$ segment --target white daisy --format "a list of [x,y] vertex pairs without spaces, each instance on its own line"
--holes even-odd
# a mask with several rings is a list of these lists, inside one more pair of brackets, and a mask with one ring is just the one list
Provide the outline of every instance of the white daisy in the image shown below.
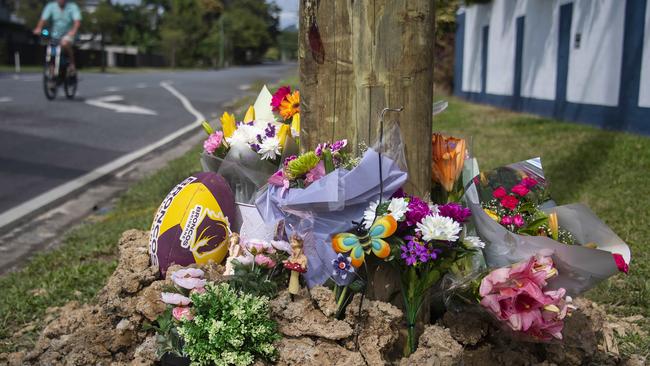
[[364,219],[363,224],[365,229],[369,229],[374,221],[378,204],[378,200],[370,203],[368,207],[364,212]]
[[432,240],[453,241],[458,240],[461,227],[459,223],[450,218],[437,215],[428,215],[421,222],[417,223],[416,231],[421,232],[423,240],[428,241]]
[[392,198],[387,209],[397,222],[398,221],[403,218],[405,214],[408,210],[408,201],[404,198]]
[[481,237],[473,236],[466,236],[463,241],[465,245],[466,245],[470,248],[483,248],[485,247],[485,243],[479,238]]
[[260,148],[258,152],[261,156],[262,159],[271,160],[275,159],[276,157],[280,155],[280,143],[278,139],[274,137],[270,138],[265,138],[261,145],[260,143]]

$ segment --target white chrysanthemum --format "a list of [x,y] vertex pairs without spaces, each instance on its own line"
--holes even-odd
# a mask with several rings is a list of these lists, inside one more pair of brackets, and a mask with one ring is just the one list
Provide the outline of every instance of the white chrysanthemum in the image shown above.
[[272,160],[276,158],[276,157],[280,155],[280,143],[277,138],[273,137],[274,138],[267,138],[260,144],[260,148],[258,152],[261,156],[262,159]]
[[365,228],[365,229],[369,229],[374,221],[378,204],[378,200],[370,203],[368,207],[364,212],[364,219],[363,224]]
[[405,214],[408,210],[408,201],[404,198],[393,198],[390,202],[388,208],[390,215],[394,217],[396,221],[398,221],[403,218]]
[[228,143],[234,146],[239,145],[247,145],[256,142],[257,135],[263,135],[264,131],[258,127],[245,124],[240,124],[233,133],[231,137],[227,139]]
[[466,236],[463,241],[468,247],[473,248],[483,248],[485,247],[485,243],[479,238],[481,237],[473,236]]
[[461,227],[459,223],[450,218],[437,215],[428,215],[421,222],[417,223],[416,231],[421,232],[423,240],[428,241],[432,240],[453,241],[458,240]]

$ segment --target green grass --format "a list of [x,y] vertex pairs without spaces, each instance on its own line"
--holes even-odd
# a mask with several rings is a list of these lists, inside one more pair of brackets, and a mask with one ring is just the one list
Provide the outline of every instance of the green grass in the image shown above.
[[[506,111],[486,106],[467,103],[450,97],[448,110],[434,118],[434,130],[460,134],[472,137],[473,153],[478,159],[481,170],[487,170],[537,156],[541,156],[546,177],[550,179],[552,196],[560,204],[579,202],[586,204],[630,246],[632,253],[632,261],[629,275],[619,274],[587,293],[587,297],[607,306],[608,311],[618,315],[642,314],[645,318],[645,330],[650,330],[650,221],[650,138],[619,132],[606,131],[580,124],[560,122],[556,120]],[[624,340],[624,352],[650,355],[650,337],[628,336]]]
[[[451,98],[448,110],[434,119],[434,130],[473,136],[473,154],[479,158],[481,169],[488,169],[536,156],[542,157],[547,177],[551,180],[553,196],[558,203],[582,202],[588,205],[630,245],[633,253],[630,275],[618,275],[588,293],[588,297],[607,306],[608,310],[619,315],[641,314],[646,317],[645,329],[650,332],[650,263],[647,240],[650,236],[650,207],[647,203],[650,196],[650,185],[646,182],[650,177],[650,138],[623,133],[604,131],[586,126],[500,110],[494,108],[467,103]],[[0,352],[29,348],[41,326],[47,307],[62,305],[71,300],[90,301],[116,266],[117,241],[123,231],[132,228],[148,230],[154,212],[160,201],[172,186],[193,172],[200,170],[197,147],[165,168],[131,187],[119,200],[115,208],[104,216],[94,217],[67,234],[59,248],[36,255],[21,271],[0,277]],[[626,354],[650,355],[650,338],[631,334],[621,340],[621,349]],[[30,324],[35,328],[17,337],[12,335]],[[297,79],[290,79],[284,83],[296,85]],[[248,103],[236,103],[243,107]]]

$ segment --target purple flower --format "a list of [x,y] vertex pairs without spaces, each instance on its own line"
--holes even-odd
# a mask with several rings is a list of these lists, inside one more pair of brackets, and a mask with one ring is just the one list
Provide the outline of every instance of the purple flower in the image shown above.
[[431,210],[428,204],[423,200],[416,196],[411,196],[409,202],[408,206],[408,210],[405,214],[406,218],[406,224],[409,226],[415,226],[419,222],[425,217],[431,214]]
[[448,217],[459,223],[464,223],[467,219],[467,218],[471,216],[471,210],[457,203],[449,203],[438,206],[439,214],[441,216]]
[[333,272],[332,271],[333,276],[338,276],[344,281],[349,273],[354,273],[354,267],[351,266],[351,259],[341,254],[338,254],[337,258],[332,260]]
[[265,131],[265,136],[269,138],[275,137],[276,129],[277,128],[273,125],[269,123],[264,131]]
[[315,150],[315,154],[320,157],[321,156],[324,149],[329,148],[329,143],[321,143],[319,144],[318,144]]
[[297,159],[297,156],[295,155],[289,155],[291,156],[286,157],[283,164],[284,164],[285,167],[287,167],[288,163],[293,160]]
[[253,151],[258,152],[260,149],[260,145],[258,144],[251,144],[250,146]]
[[341,139],[343,140],[335,141],[331,146],[331,150],[333,153],[338,151],[346,147],[348,142],[347,139]]

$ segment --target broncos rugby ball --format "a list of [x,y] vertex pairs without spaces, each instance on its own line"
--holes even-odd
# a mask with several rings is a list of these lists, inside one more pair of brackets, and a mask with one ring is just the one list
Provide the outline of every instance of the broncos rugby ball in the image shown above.
[[195,263],[202,264],[212,261],[218,263],[222,262],[228,251],[231,220],[235,220],[235,209],[234,196],[226,180],[221,176],[212,172],[201,172],[187,178],[174,187],[167,195],[155,214],[150,234],[149,249],[152,264],[159,266],[160,273],[164,277],[168,267],[174,264],[185,266]]

